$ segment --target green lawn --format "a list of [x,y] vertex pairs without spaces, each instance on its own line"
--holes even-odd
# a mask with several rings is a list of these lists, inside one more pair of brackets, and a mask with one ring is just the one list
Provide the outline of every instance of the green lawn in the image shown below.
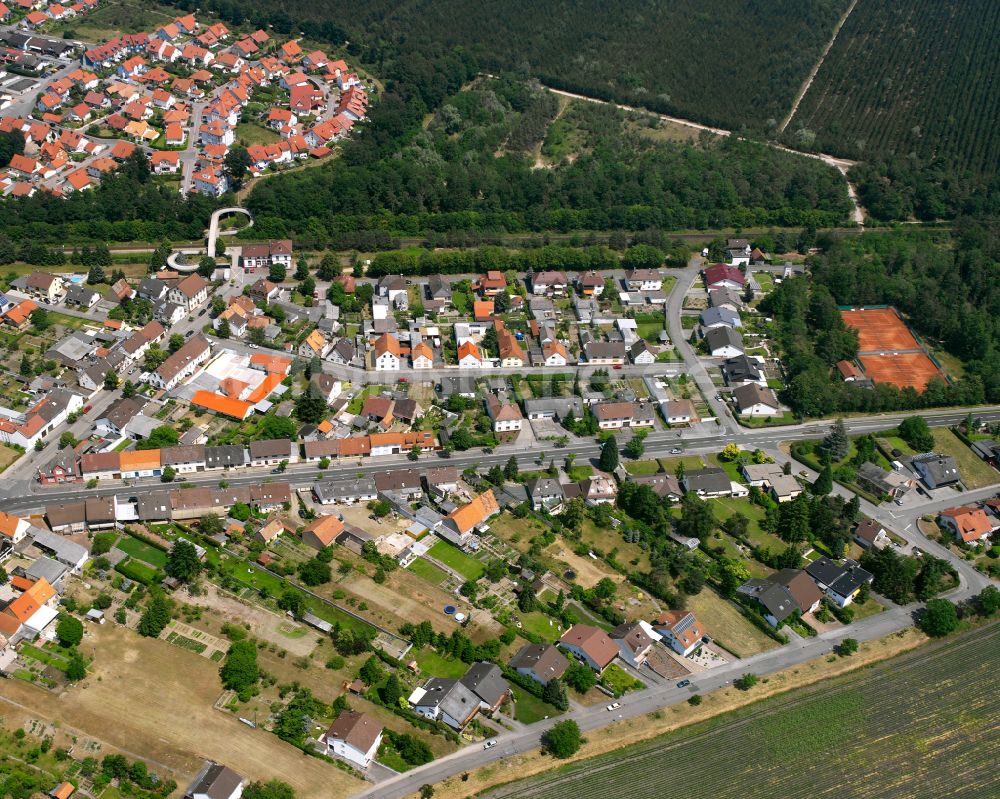
[[422,671],[437,677],[456,678],[462,677],[468,669],[468,665],[458,659],[445,658],[429,647],[425,647],[413,657]]
[[253,123],[241,123],[236,126],[235,132],[236,140],[248,146],[259,144],[270,144],[281,140],[280,136],[277,132]]
[[449,577],[446,573],[436,566],[423,558],[417,558],[407,567],[410,571],[429,582],[435,585],[440,585]]
[[530,724],[542,720],[547,717],[553,717],[562,713],[558,709],[529,693],[519,686],[511,684],[511,688],[515,702],[515,710],[514,717],[518,721],[525,724]]
[[167,553],[135,537],[125,535],[115,546],[131,556],[158,568],[164,568],[167,562]]
[[675,475],[678,463],[683,463],[685,471],[688,472],[699,470],[705,468],[704,460],[699,456],[695,455],[689,455],[685,456],[680,456],[664,458],[659,459],[661,470]]
[[545,614],[539,611],[535,611],[530,613],[520,613],[519,616],[524,630],[539,636],[545,640],[552,642],[559,638],[561,634],[558,627],[558,623]]
[[745,482],[740,472],[740,463],[737,461],[730,461],[722,459],[718,454],[714,454],[708,457],[711,463],[725,470],[731,481],[741,483]]
[[116,571],[128,578],[149,585],[153,584],[156,580],[159,574],[159,570],[144,562],[131,557],[123,560],[115,566]]
[[468,580],[474,581],[481,577],[485,569],[482,563],[467,555],[443,540],[439,540],[428,551],[429,556],[439,561],[463,576]]
[[654,343],[658,342],[659,333],[665,329],[663,319],[655,322],[651,321],[637,322],[637,333],[639,337],[648,342]]
[[853,603],[849,606],[854,609],[854,619],[857,621],[877,614],[882,612],[886,609],[873,598],[869,598],[867,602],[863,603]]
[[917,454],[905,441],[898,436],[894,435],[880,437],[887,443],[890,448],[890,452],[893,449],[898,449],[903,455],[912,455]]
[[631,690],[641,690],[644,686],[642,682],[633,678],[621,668],[615,664],[610,664],[601,677],[601,684],[613,692],[617,698]]
[[376,758],[379,763],[400,774],[414,767],[407,763],[391,744],[386,740],[381,745]]
[[588,478],[592,476],[594,471],[592,466],[587,465],[575,465],[568,472],[567,474],[571,481],[577,482]]
[[797,420],[794,414],[790,411],[786,411],[784,414],[776,416],[760,417],[748,417],[742,416],[738,417],[738,421],[742,426],[752,428],[759,428],[795,424]]
[[657,473],[660,469],[658,461],[654,460],[644,460],[640,461],[628,461],[624,464],[627,472],[632,475],[648,475]]

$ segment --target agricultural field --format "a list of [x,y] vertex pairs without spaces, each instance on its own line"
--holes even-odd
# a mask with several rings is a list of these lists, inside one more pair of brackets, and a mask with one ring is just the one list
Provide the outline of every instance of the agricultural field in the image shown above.
[[[105,746],[139,753],[161,773],[166,771],[184,786],[207,758],[223,762],[252,779],[267,780],[278,774],[293,786],[301,799],[335,799],[352,795],[365,784],[320,760],[303,757],[302,752],[272,735],[241,725],[235,716],[216,711],[213,706],[221,693],[218,664],[161,640],[144,638],[118,625],[88,625],[88,646],[97,652],[85,690],[74,691],[71,698],[61,697],[16,679],[5,682],[3,696],[36,717],[56,722],[76,735],[98,738]],[[330,693],[330,679],[324,669],[297,670],[290,659],[281,660],[262,650],[261,665],[284,681],[303,679],[314,673],[323,677],[326,695]],[[4,705],[4,715],[11,715],[12,707]]]
[[657,799],[665,794],[704,799],[738,795],[749,799],[780,796],[784,799],[830,795],[858,797],[902,796],[920,798],[996,796],[998,781],[993,752],[1000,743],[1000,730],[994,722],[1000,707],[993,665],[1000,654],[1000,624],[810,688],[790,692],[638,745],[559,769],[523,782],[510,784],[486,794],[491,799],[554,799],[619,795],[622,782],[627,779],[631,799]]
[[936,158],[958,169],[980,174],[993,172],[1000,161],[1000,82],[992,78],[1000,67],[1000,5],[990,0],[972,0],[959,4],[927,0],[862,0],[848,19],[788,127],[792,142],[857,159],[914,155],[926,163]]

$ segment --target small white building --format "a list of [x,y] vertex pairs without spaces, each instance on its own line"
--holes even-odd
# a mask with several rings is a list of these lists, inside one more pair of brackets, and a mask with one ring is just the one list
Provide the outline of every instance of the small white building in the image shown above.
[[363,713],[348,710],[342,712],[320,739],[327,755],[337,757],[363,769],[367,769],[377,753],[383,737],[383,726],[370,716]]
[[184,793],[185,799],[240,799],[243,792],[244,778],[230,768],[208,760]]

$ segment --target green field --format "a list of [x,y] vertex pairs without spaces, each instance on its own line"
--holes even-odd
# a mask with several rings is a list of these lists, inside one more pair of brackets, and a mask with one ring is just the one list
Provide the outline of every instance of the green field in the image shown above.
[[433,564],[426,560],[418,557],[407,567],[411,572],[434,585],[441,585],[444,581],[448,579],[448,575],[442,570]]
[[123,560],[115,566],[116,571],[129,578],[147,585],[154,583],[159,573],[157,569],[135,558],[130,557]]
[[127,535],[122,537],[115,546],[135,558],[158,568],[165,568],[167,561],[167,554],[161,550],[137,538]]
[[659,461],[653,460],[643,460],[641,461],[628,461],[624,463],[625,468],[628,473],[632,475],[643,475],[656,474],[660,469]]
[[482,563],[467,555],[443,540],[439,540],[427,551],[429,556],[439,561],[463,576],[468,580],[474,581],[481,577],[485,569]]
[[246,146],[250,146],[260,144],[264,145],[273,143],[281,140],[280,135],[275,131],[257,124],[251,123],[241,123],[236,126],[235,133],[237,141]]
[[996,723],[1000,697],[995,688],[995,663],[1000,653],[1000,625],[995,625],[811,687],[786,693],[638,745],[579,762],[523,782],[512,783],[485,794],[492,799],[553,799],[622,796],[621,786],[627,782],[629,799],[658,799],[666,795],[691,799],[793,799],[823,796],[936,798],[941,797],[997,797],[998,780],[994,756],[1000,733]]

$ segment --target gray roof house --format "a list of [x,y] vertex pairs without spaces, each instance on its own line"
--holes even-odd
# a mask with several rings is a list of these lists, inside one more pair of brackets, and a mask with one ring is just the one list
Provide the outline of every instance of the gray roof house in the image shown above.
[[352,504],[376,499],[378,494],[374,480],[370,476],[360,478],[337,479],[314,483],[313,492],[319,504],[331,504],[335,503]]
[[581,399],[575,396],[568,397],[545,397],[528,399],[524,400],[524,409],[527,419],[563,419],[571,413],[578,418],[583,415],[583,405]]
[[686,473],[682,481],[685,492],[693,492],[703,497],[714,497],[729,496],[732,490],[731,481],[727,473],[722,468],[707,468]]
[[726,326],[733,328],[738,328],[742,327],[742,323],[739,314],[728,307],[722,306],[713,306],[702,311],[700,317],[701,324],[705,329]]
[[425,685],[414,690],[409,699],[410,707],[418,714],[427,718],[441,721],[456,730],[461,731],[478,712],[481,706],[481,699],[459,680],[444,678],[430,678]]
[[185,799],[238,799],[242,794],[244,778],[228,767],[208,760],[198,773],[185,792]]
[[805,570],[821,590],[842,609],[853,601],[860,591],[862,586],[873,582],[874,575],[861,567],[856,561],[847,558],[841,566],[824,556],[819,558],[808,565]]
[[733,386],[748,382],[758,382],[764,379],[763,365],[755,358],[741,354],[726,360],[722,365],[721,369],[727,385]]
[[537,478],[527,481],[526,487],[533,509],[552,512],[560,507],[565,497],[564,489],[557,479],[547,478]]
[[225,445],[221,446],[211,446],[205,448],[205,461],[207,469],[219,469],[226,468],[241,467],[246,465],[246,454],[243,447],[235,445]]
[[723,325],[709,329],[706,333],[705,338],[710,354],[715,357],[734,357],[743,353],[744,349],[742,337],[731,327]]
[[551,644],[525,644],[513,657],[509,662],[510,667],[522,674],[544,685],[553,679],[559,679],[568,668],[569,664],[568,660],[557,647]]
[[911,463],[913,468],[927,486],[932,489],[957,483],[962,479],[957,463],[951,456],[932,453],[928,453],[912,458]]
[[493,663],[485,662],[478,662],[471,665],[469,669],[459,681],[479,698],[481,711],[488,713],[492,713],[499,709],[510,695],[510,689],[503,677],[500,667]]

